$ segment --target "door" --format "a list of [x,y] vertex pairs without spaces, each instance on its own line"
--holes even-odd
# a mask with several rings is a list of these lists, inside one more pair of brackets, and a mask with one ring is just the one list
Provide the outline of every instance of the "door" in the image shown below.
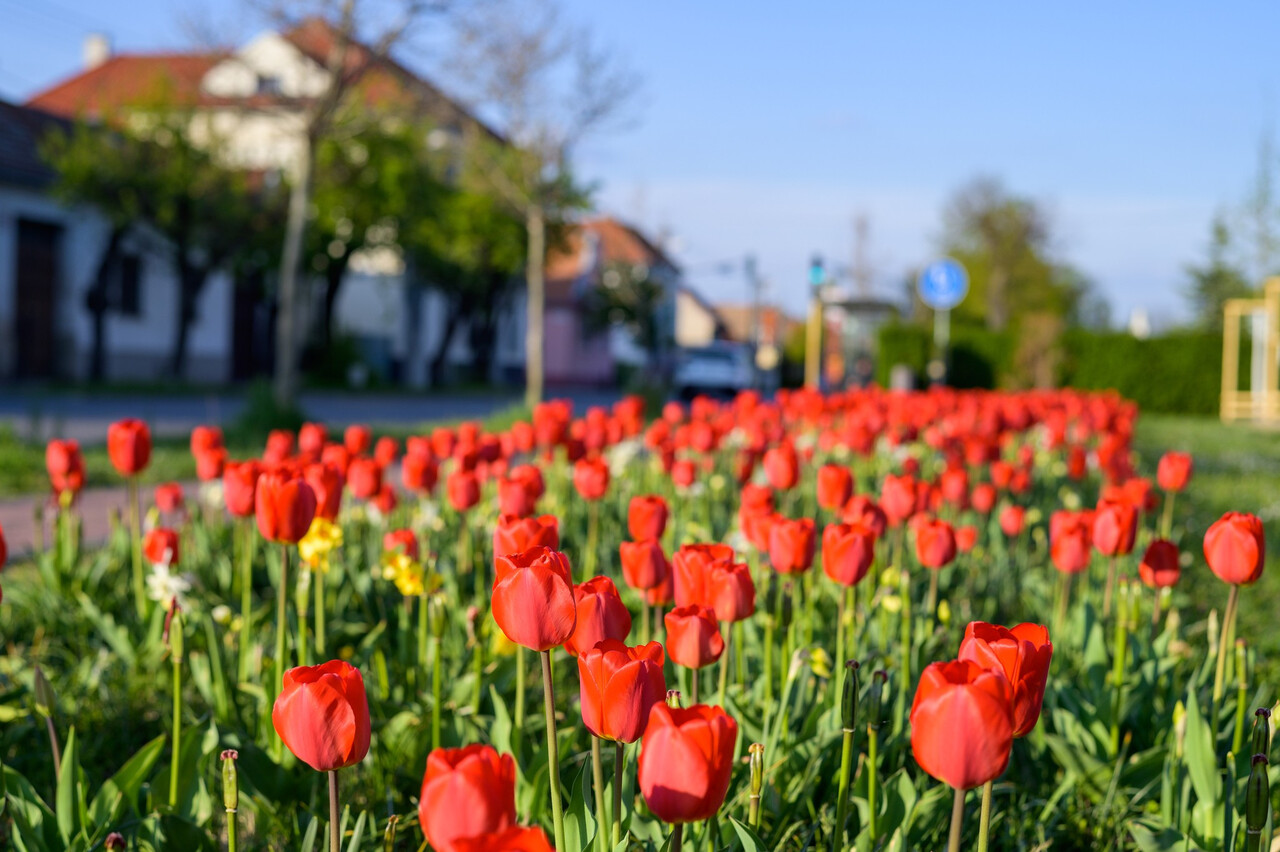
[[56,300],[60,276],[60,256],[59,251],[63,228],[55,224],[19,219],[17,225],[17,261],[15,299],[16,339],[17,351],[15,377],[21,379],[46,379],[54,377],[57,365],[55,352]]

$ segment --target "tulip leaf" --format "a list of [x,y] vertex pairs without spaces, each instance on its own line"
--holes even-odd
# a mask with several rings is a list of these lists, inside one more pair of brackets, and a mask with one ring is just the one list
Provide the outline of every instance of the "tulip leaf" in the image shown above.
[[494,711],[494,720],[490,727],[490,744],[502,754],[514,753],[512,746],[512,740],[513,724],[505,702],[492,684],[489,685],[489,692]]
[[79,817],[80,811],[78,789],[80,782],[78,747],[74,728],[72,728],[63,751],[56,789],[55,810],[59,833],[64,843],[69,845],[73,836],[79,832]]
[[362,809],[353,829],[351,839],[347,848],[348,852],[358,852],[365,832],[368,819],[368,812]]
[[163,734],[153,739],[136,752],[110,779],[105,782],[90,804],[91,821],[94,825],[113,824],[119,821],[126,806],[137,809],[136,799],[141,785],[149,775],[163,750],[167,738]]
[[729,817],[732,825],[744,852],[768,852],[768,848],[753,830],[735,817]]
[[1188,692],[1186,723],[1185,755],[1190,776],[1197,798],[1201,801],[1209,803],[1217,802],[1221,796],[1221,787],[1213,742],[1213,734],[1209,722],[1201,715],[1195,690],[1191,688]]
[[596,820],[588,808],[587,801],[589,764],[584,763],[573,786],[571,797],[564,810],[564,821],[565,841],[568,848],[563,852],[586,852],[594,841],[596,829]]
[[1163,852],[1174,849],[1197,852],[1201,849],[1180,832],[1168,827],[1155,830],[1142,823],[1135,823],[1129,827],[1131,835],[1140,852]]
[[315,845],[320,824],[320,820],[314,819],[309,823],[300,848],[300,852],[313,852]]

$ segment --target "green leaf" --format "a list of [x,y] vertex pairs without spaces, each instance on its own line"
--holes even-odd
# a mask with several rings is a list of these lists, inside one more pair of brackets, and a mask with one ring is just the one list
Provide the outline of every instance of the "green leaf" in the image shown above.
[[56,791],[55,810],[59,833],[64,844],[70,844],[72,837],[79,832],[79,807],[77,789],[79,778],[78,750],[74,728],[71,728],[62,756]]
[[594,840],[596,829],[596,820],[586,805],[588,766],[585,762],[573,786],[573,791],[569,802],[565,808],[564,819],[565,842],[568,848],[562,852],[587,852]]
[[360,847],[366,827],[368,819],[368,812],[362,810],[356,822],[352,832],[352,836],[347,848],[348,852],[359,852]]
[[751,828],[734,817],[729,817],[730,821],[741,844],[744,852],[768,852],[768,848]]
[[1191,689],[1188,694],[1186,722],[1185,757],[1193,787],[1198,799],[1203,802],[1216,803],[1221,797],[1221,788],[1213,743],[1213,733],[1209,723],[1201,714],[1195,690]]

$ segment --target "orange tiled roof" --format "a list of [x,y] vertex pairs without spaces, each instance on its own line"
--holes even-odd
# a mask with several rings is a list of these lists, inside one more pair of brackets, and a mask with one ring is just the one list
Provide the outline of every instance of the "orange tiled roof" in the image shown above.
[[205,74],[223,57],[219,54],[159,53],[155,54],[117,54],[96,67],[81,72],[37,94],[28,100],[27,105],[60,115],[99,118],[121,107],[162,99],[193,105],[201,99],[200,84]]
[[602,265],[613,263],[646,264],[652,266],[660,264],[676,266],[665,254],[635,229],[611,217],[601,217],[584,221],[572,227],[559,245],[549,250],[545,264],[546,292],[548,301],[568,301],[572,299],[573,285],[585,270],[587,245],[584,235],[591,234],[597,239],[598,263]]

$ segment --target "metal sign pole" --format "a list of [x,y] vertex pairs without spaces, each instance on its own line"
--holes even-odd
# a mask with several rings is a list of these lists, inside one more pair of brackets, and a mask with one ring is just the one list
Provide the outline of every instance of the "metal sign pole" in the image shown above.
[[934,316],[934,341],[938,362],[938,375],[933,377],[935,383],[946,385],[949,373],[949,345],[950,323],[950,309],[935,309]]

